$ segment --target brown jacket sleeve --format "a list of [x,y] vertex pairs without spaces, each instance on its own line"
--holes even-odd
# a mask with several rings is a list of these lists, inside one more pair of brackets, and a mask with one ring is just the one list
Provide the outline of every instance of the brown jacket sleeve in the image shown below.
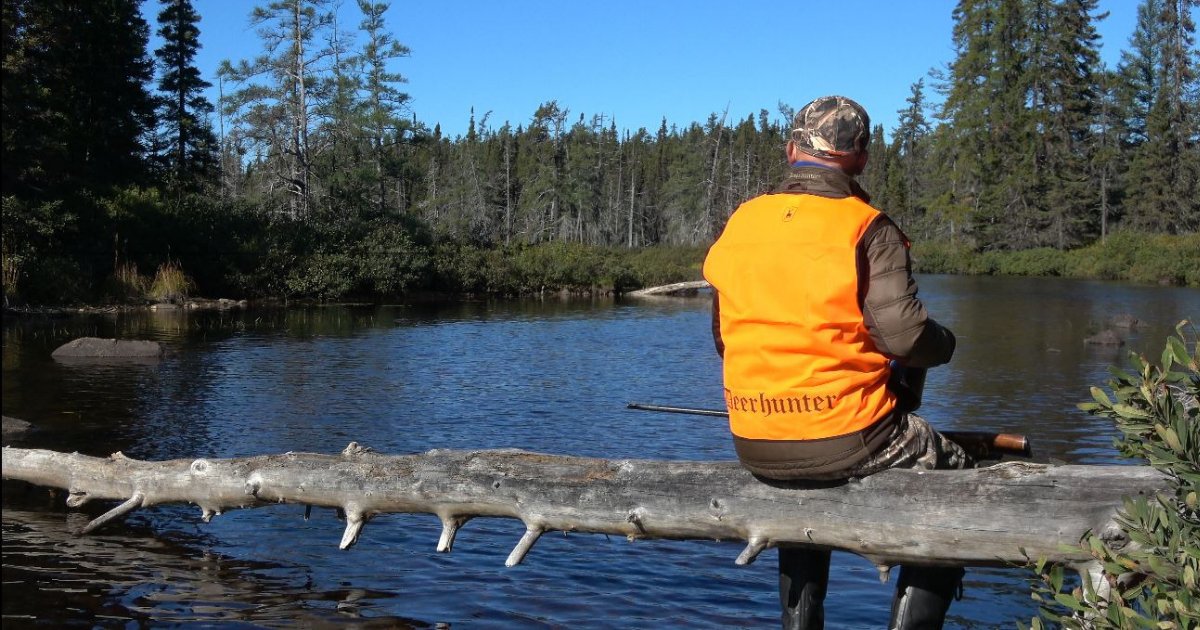
[[898,359],[913,367],[931,367],[949,362],[956,346],[955,335],[929,317],[923,304],[917,297],[918,289],[912,277],[907,238],[895,224],[883,214],[868,227],[859,244],[859,258],[860,298],[865,324],[878,350],[890,358]]
[[721,335],[719,305],[719,294],[715,288],[713,288],[712,315],[712,332],[715,348],[718,354],[723,358],[724,354],[724,343]]

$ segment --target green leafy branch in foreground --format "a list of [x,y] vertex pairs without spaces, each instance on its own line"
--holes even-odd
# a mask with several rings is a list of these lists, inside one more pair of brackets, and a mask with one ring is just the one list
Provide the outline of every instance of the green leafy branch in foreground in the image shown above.
[[1136,375],[1114,367],[1109,369],[1114,378],[1109,381],[1115,400],[1097,386],[1092,388],[1093,401],[1078,406],[1092,414],[1113,418],[1124,436],[1114,441],[1123,457],[1144,459],[1171,478],[1171,488],[1153,497],[1126,498],[1117,518],[1131,543],[1115,549],[1091,531],[1079,543],[1103,566],[1102,576],[1112,588],[1107,600],[1097,594],[1088,580],[1080,587],[1064,591],[1063,567],[1036,566],[1041,584],[1035,582],[1031,597],[1040,603],[1040,616],[1032,619],[1031,628],[1104,629],[1131,629],[1194,630],[1200,628],[1200,591],[1197,587],[1197,576],[1200,571],[1200,518],[1197,490],[1200,472],[1200,355],[1195,342],[1196,332],[1193,327],[1190,356],[1184,321],[1177,328],[1177,336],[1168,338],[1159,368],[1142,357],[1130,355]]

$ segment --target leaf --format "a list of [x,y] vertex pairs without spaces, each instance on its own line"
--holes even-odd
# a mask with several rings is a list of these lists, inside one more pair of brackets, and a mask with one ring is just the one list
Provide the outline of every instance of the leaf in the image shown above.
[[1131,363],[1136,367],[1139,374],[1146,375],[1147,371],[1147,365],[1143,357],[1136,354],[1131,353],[1130,358]]
[[1079,612],[1085,612],[1087,609],[1079,602],[1078,598],[1066,593],[1059,593],[1055,595],[1055,600],[1060,604],[1072,610]]
[[1113,410],[1120,416],[1124,418],[1147,419],[1154,418],[1150,413],[1127,404],[1118,403],[1113,405],[1112,406]]
[[1155,429],[1157,433],[1174,453],[1178,455],[1185,455],[1185,453],[1177,433],[1173,429],[1160,425],[1156,425]]
[[1106,408],[1111,407],[1113,403],[1106,393],[1100,387],[1091,387],[1090,391],[1094,400],[1101,406]]
[[1175,361],[1182,365],[1188,365],[1193,360],[1189,356],[1185,345],[1178,337],[1172,337],[1168,339],[1167,345]]
[[1120,381],[1127,384],[1131,383],[1135,380],[1129,373],[1115,366],[1109,366],[1108,371]]

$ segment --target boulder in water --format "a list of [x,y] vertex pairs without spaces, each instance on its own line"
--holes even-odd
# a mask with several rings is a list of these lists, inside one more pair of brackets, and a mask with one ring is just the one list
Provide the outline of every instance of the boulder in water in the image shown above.
[[1128,313],[1115,316],[1110,320],[1110,324],[1115,328],[1126,330],[1135,330],[1141,327],[1146,327],[1147,323]]
[[1107,329],[1085,339],[1084,343],[1088,345],[1092,345],[1112,347],[1116,347],[1124,345],[1124,341],[1113,329]]
[[19,437],[29,432],[32,428],[31,423],[18,419],[6,416],[2,416],[2,435],[5,440]]
[[91,359],[135,359],[160,358],[163,354],[163,347],[157,341],[105,339],[85,337],[73,340],[56,349],[51,355],[56,359],[86,358]]

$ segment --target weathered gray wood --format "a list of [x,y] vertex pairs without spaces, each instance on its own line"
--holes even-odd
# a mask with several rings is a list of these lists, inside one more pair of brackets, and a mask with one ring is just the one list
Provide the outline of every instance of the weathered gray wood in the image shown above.
[[627,297],[642,297],[663,296],[693,294],[702,289],[710,288],[711,286],[707,281],[703,280],[676,283],[646,288],[628,293]]
[[749,543],[737,561],[744,565],[769,546],[796,544],[851,551],[883,567],[900,563],[963,566],[1021,563],[1027,556],[1078,565],[1091,559],[1075,545],[1088,529],[1119,538],[1112,518],[1123,496],[1152,493],[1167,486],[1164,475],[1146,466],[1054,466],[1014,462],[976,470],[923,472],[894,470],[840,484],[766,482],[751,475],[736,463],[597,459],[511,451],[433,451],[418,455],[384,456],[353,443],[340,455],[292,453],[233,459],[138,461],[119,455],[103,458],[33,449],[4,448],[2,477],[70,490],[73,506],[88,500],[119,500],[139,506],[184,502],[198,504],[206,518],[226,510],[286,502],[343,509],[348,524],[340,546],[349,547],[373,515],[392,512],[432,513],[444,523],[438,551],[449,551],[460,525],[472,516],[512,517],[525,522],[527,532],[508,559],[517,564],[546,531],[594,532],[640,538],[743,540]]
[[61,346],[52,353],[52,357],[56,359],[152,359],[163,356],[163,348],[158,342],[146,340],[125,340],[84,337],[73,340]]

